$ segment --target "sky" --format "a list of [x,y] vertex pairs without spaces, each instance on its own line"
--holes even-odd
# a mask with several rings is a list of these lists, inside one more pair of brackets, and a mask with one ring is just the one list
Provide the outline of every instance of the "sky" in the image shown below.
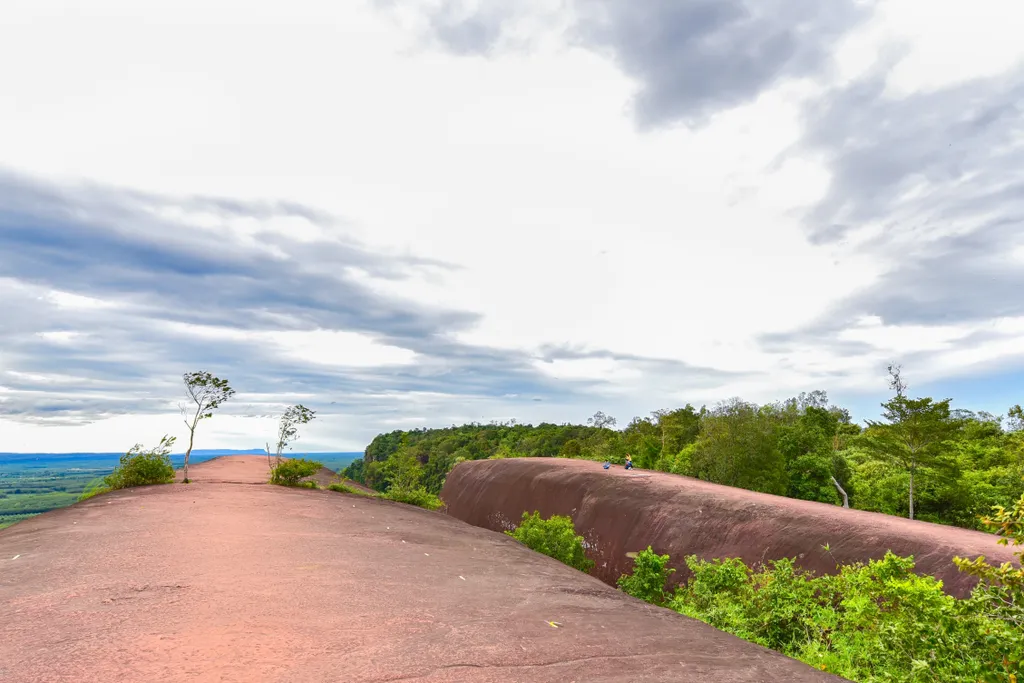
[[859,420],[878,417],[889,363],[901,363],[911,394],[954,398],[953,406],[1000,413],[1024,399],[1024,50],[1024,5],[1014,0],[924,3],[913,0],[477,0],[291,0],[287,3],[252,0],[4,0],[0,49],[0,451],[117,451],[187,433],[178,412],[184,371],[205,370],[228,379],[238,394],[197,430],[199,448],[252,448],[274,438],[277,415],[296,402],[318,411],[294,448],[311,451],[361,450],[377,432],[479,421],[582,422],[599,409],[625,423],[657,409],[717,403],[735,396],[762,404],[821,388]]

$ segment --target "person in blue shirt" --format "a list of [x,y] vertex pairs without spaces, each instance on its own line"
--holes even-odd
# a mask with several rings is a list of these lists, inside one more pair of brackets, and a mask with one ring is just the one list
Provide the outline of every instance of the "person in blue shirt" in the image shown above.
[[628,470],[633,468],[633,464],[630,453],[626,455],[625,468]]

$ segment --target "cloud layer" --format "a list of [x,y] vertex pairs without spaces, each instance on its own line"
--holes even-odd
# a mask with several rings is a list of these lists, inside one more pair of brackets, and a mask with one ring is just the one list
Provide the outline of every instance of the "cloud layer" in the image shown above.
[[[372,282],[406,279],[414,274],[441,276],[456,266],[413,256],[372,251],[347,237],[342,222],[310,208],[286,203],[248,203],[210,198],[171,198],[98,186],[60,186],[6,173],[0,175],[0,283],[5,313],[0,323],[3,348],[0,416],[17,421],[53,425],[85,424],[118,415],[167,414],[181,393],[178,379],[183,371],[203,367],[229,378],[244,398],[226,409],[231,415],[271,415],[294,398],[326,413],[367,420],[365,431],[385,428],[391,416],[400,424],[422,420],[424,403],[442,411],[434,418],[491,419],[493,412],[477,413],[477,406],[501,402],[510,417],[538,402],[575,403],[602,380],[598,377],[554,380],[537,365],[581,356],[563,349],[549,349],[541,356],[521,351],[499,350],[458,342],[454,334],[475,324],[479,314],[410,302],[374,290]],[[722,374],[682,363],[630,356],[618,359],[707,380]],[[589,351],[587,357],[613,357],[609,352]]]
[[[524,0],[374,0],[365,6],[308,0],[252,10],[243,26],[234,12],[189,0],[150,16],[124,14],[116,0],[101,0],[74,18],[43,3],[16,3],[0,33],[0,119],[0,249],[0,426],[13,451],[88,438],[111,449],[175,422],[181,372],[205,368],[230,378],[240,393],[209,445],[249,447],[285,404],[301,401],[322,411],[308,443],[321,449],[357,448],[381,429],[498,418],[581,420],[599,408],[624,419],[678,402],[713,402],[737,394],[759,402],[820,388],[874,411],[888,361],[902,361],[914,384],[935,387],[971,374],[994,413],[1022,399],[992,377],[1024,370],[1024,54],[1012,26],[1018,5],[926,8],[909,0],[714,0]],[[225,24],[238,30],[230,55],[220,40]],[[55,40],[81,60],[55,62]],[[194,46],[172,59],[170,45]]]

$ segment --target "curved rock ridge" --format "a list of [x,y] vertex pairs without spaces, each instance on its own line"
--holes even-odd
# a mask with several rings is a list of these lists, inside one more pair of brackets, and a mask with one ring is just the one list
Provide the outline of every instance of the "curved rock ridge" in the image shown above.
[[437,513],[386,501],[319,490],[289,489],[267,485],[265,457],[226,457],[190,468],[191,483],[122,490],[32,518],[0,532],[0,679],[6,683],[197,681],[306,683],[323,682],[610,683],[614,682],[739,683],[821,683],[842,680],[667,610],[649,606],[508,538]]
[[916,559],[918,571],[941,579],[947,592],[961,597],[969,593],[976,580],[959,572],[951,560],[955,556],[985,556],[997,563],[1015,560],[1009,548],[997,544],[995,535],[743,490],[671,474],[614,467],[605,471],[599,462],[545,458],[524,458],[461,462],[451,472],[441,493],[448,514],[476,526],[499,531],[514,528],[524,511],[571,516],[592,557],[597,562],[593,575],[610,584],[633,567],[628,554],[652,547],[657,553],[670,555],[674,584],[689,576],[684,557],[694,554],[703,559],[738,557],[752,565],[779,558],[794,557],[802,567],[821,573],[835,572],[837,564],[881,558],[887,550]]

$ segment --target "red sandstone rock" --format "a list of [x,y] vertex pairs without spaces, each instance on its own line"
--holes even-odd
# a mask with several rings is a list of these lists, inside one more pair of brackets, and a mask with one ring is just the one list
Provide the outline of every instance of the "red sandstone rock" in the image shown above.
[[[984,555],[996,563],[1015,560],[1009,548],[997,545],[995,535],[737,489],[675,475],[616,467],[605,471],[599,463],[582,460],[526,458],[462,462],[450,473],[441,495],[450,515],[474,525],[494,530],[509,529],[520,521],[523,511],[572,516],[578,532],[587,539],[590,556],[598,562],[592,574],[611,585],[633,566],[626,554],[652,547],[657,553],[670,555],[676,584],[689,574],[683,559],[692,553],[704,559],[740,557],[749,564],[786,557],[797,558],[800,565],[815,572],[834,572],[837,564],[881,558],[888,549],[897,554],[915,556],[918,571],[938,577],[950,594],[962,596],[969,592],[975,581],[957,570],[952,557]],[[832,552],[822,550],[827,543]]]
[[680,683],[809,683],[841,680],[667,610],[647,605],[502,536],[433,512],[386,501],[331,492],[268,486],[265,456],[224,457],[189,468],[193,483],[122,490],[32,518],[0,532],[0,679],[6,683],[230,681],[258,683],[417,681],[425,683],[597,683],[658,681]]

